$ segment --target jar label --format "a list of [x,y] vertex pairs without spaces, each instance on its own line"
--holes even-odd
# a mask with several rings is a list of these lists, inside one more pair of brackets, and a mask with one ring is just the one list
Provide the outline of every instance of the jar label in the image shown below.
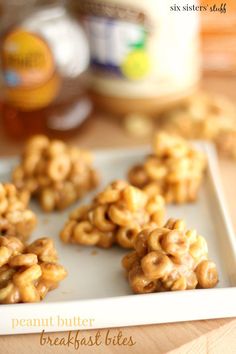
[[91,51],[91,63],[94,69],[101,70],[108,72],[111,74],[126,78],[133,80],[138,80],[147,76],[151,69],[151,60],[147,48],[148,32],[143,23],[132,23],[121,21],[118,19],[112,19],[101,17],[95,17],[91,16],[86,18],[85,21],[86,26],[92,46]]
[[60,86],[60,80],[55,70],[54,58],[53,57],[49,47],[45,41],[36,34],[25,31],[24,29],[18,28],[11,32],[5,37],[2,45],[1,56],[3,71],[3,76],[5,87],[5,99],[13,105],[21,109],[30,110],[41,108],[47,106],[53,101],[57,94]]

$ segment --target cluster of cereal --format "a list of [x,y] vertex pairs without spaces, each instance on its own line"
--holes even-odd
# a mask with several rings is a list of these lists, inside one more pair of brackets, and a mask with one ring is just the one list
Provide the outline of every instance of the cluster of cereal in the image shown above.
[[173,108],[166,112],[162,118],[164,128],[190,139],[206,139],[215,140],[221,132],[235,130],[236,128],[236,106],[229,100],[223,96],[215,95],[210,95],[203,92],[199,92],[194,95],[177,107]]
[[197,234],[196,230],[186,230],[185,223],[181,220],[176,220],[170,219],[163,228],[149,229],[142,230],[136,238],[134,244],[135,250],[123,258],[122,263],[128,275],[130,285],[134,293],[144,293],[179,290],[185,290],[199,288],[210,288],[215,287],[218,281],[218,275],[215,263],[208,259],[208,250],[206,240],[201,236]]
[[28,238],[31,233],[36,225],[36,216],[32,211],[27,208],[29,199],[29,193],[26,191],[18,191],[14,185],[9,183],[4,184],[0,183],[0,236],[13,236],[18,237],[24,241]]
[[98,177],[97,173],[92,166],[92,159],[90,153],[87,151],[72,147],[59,140],[50,140],[45,136],[40,135],[32,137],[27,143],[20,164],[13,172],[13,180],[17,188],[26,190],[37,197],[43,210],[47,211],[51,211],[55,209],[64,209],[77,200],[97,185],[98,181]]
[[154,153],[147,157],[144,163],[134,166],[129,172],[128,177],[131,184],[142,189],[150,195],[160,194],[163,195],[167,203],[182,203],[194,201],[196,200],[198,192],[202,179],[206,164],[206,159],[203,153],[193,148],[186,140],[181,137],[161,131],[155,135],[153,146]]
[[66,277],[67,273],[63,266],[57,263],[57,254],[52,241],[50,238],[42,238],[37,240],[28,246],[25,246],[18,238],[12,237],[6,237],[0,236],[0,304],[9,304],[23,302],[38,302],[46,296],[47,292],[56,288],[60,282]]
[[229,158],[236,159],[236,126],[235,129],[231,131],[225,131],[219,134],[219,135],[216,140],[216,145],[220,154]]
[[155,226],[162,224],[165,210],[165,203],[163,198],[158,195],[150,197],[144,192],[124,181],[120,180],[112,183],[105,188],[94,200],[90,205],[80,207],[73,212],[70,217],[61,233],[61,237],[62,241],[87,245],[96,245],[100,247],[107,248],[111,247],[114,242],[125,248],[133,248],[134,239],[140,230],[145,226],[155,224]]

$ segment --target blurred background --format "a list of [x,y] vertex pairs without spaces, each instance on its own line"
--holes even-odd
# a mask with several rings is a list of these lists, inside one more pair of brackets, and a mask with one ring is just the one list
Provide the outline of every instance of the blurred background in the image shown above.
[[[154,129],[164,129],[176,132],[190,139],[195,138],[206,139],[214,142],[222,156],[236,159],[236,1],[229,0],[225,3],[217,0],[186,1],[136,0],[67,0],[0,0],[0,48],[1,52],[0,83],[0,152],[1,156],[17,154],[25,138],[35,133],[45,133],[51,136],[65,139],[77,144],[94,148],[107,147],[128,146],[149,143]],[[180,8],[180,12],[175,6],[175,2]]]

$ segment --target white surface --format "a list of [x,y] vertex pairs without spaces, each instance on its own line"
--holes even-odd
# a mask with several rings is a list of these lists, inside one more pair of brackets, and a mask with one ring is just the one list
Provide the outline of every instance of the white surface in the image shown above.
[[[197,145],[207,153],[209,161],[208,171],[197,203],[180,206],[172,206],[168,207],[167,217],[181,217],[185,219],[189,227],[195,228],[207,239],[210,257],[216,262],[220,275],[220,280],[217,289],[172,292],[138,295],[132,295],[120,264],[122,256],[128,251],[115,247],[109,250],[73,245],[65,245],[61,243],[58,237],[59,232],[67,218],[69,211],[74,209],[75,205],[63,213],[43,214],[34,202],[31,206],[37,214],[39,221],[38,226],[30,240],[47,235],[53,238],[60,257],[60,262],[67,268],[69,275],[57,289],[49,293],[42,303],[32,304],[0,305],[0,334],[7,334],[26,333],[46,331],[58,331],[89,328],[81,326],[75,326],[72,321],[68,321],[66,326],[62,326],[62,320],[58,325],[58,317],[71,320],[75,317],[94,320],[91,328],[148,324],[236,316],[236,241],[232,227],[229,220],[220,184],[216,158],[214,150],[210,145],[200,143]],[[118,178],[124,178],[130,166],[142,160],[147,152],[146,148],[122,150],[111,150],[96,152],[96,165],[102,173],[103,182],[101,188],[108,182]],[[0,159],[0,175],[1,181],[9,179],[9,171],[16,161]],[[32,323],[26,320],[40,319],[41,323]],[[91,199],[91,194],[81,202],[86,203]],[[16,329],[11,327],[15,318]],[[97,254],[92,254],[95,249]]]

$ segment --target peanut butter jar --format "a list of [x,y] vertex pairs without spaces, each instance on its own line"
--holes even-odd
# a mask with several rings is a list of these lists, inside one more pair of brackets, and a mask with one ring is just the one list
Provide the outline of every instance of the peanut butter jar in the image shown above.
[[181,12],[175,9],[172,1],[150,0],[93,0],[81,1],[76,2],[74,10],[82,20],[88,36],[91,49],[91,94],[97,107],[114,114],[121,115],[136,112],[153,115],[185,98],[194,91],[199,81],[200,75],[199,34],[198,11],[187,11],[182,0],[178,2]]

